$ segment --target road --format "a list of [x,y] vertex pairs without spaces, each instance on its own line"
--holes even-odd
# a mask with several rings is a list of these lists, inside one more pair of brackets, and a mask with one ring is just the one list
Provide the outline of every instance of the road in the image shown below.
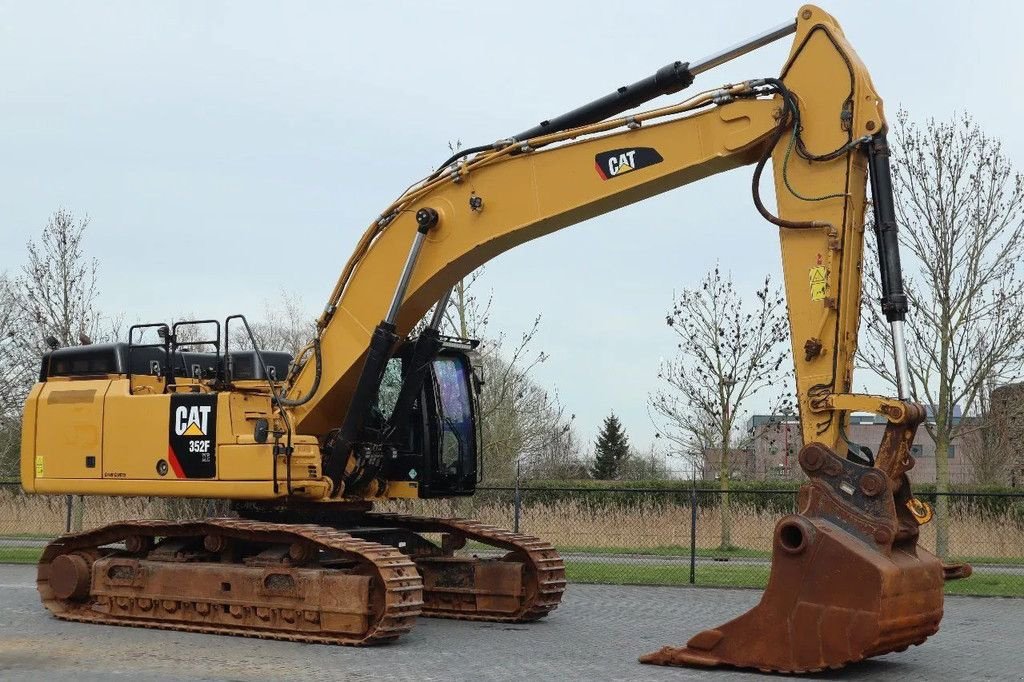
[[[635,657],[667,643],[680,643],[702,627],[714,626],[754,605],[758,591],[684,588],[572,585],[561,608],[539,623],[514,626],[422,619],[413,631],[395,644],[367,649],[300,644],[230,637],[70,623],[51,618],[39,604],[34,587],[34,568],[0,564],[0,679],[7,680],[237,680],[418,680],[710,680],[721,681],[762,679],[761,674],[639,666]],[[1024,640],[1023,601],[993,598],[949,597],[942,631],[920,647],[847,667],[843,674],[801,677],[805,679],[869,679],[875,680],[942,679],[1003,680],[1023,678],[1020,642]]]

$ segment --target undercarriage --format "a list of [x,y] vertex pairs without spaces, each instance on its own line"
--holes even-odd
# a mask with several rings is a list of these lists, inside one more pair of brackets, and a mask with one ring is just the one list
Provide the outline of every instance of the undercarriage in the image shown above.
[[147,521],[122,522],[58,538],[44,549],[36,582],[45,606],[58,617],[68,620],[342,645],[368,645],[392,641],[412,628],[417,615],[500,622],[525,622],[540,619],[558,606],[565,587],[564,564],[550,544],[473,521],[368,513],[345,515],[344,527],[241,519],[211,519],[195,522]]

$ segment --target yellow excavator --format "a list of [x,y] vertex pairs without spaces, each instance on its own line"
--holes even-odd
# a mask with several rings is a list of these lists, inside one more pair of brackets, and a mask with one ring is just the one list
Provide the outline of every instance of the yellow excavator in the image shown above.
[[[326,643],[368,644],[397,639],[420,615],[521,623],[543,617],[558,606],[566,584],[563,560],[548,542],[468,520],[375,513],[374,500],[472,496],[481,470],[474,340],[442,336],[439,325],[453,285],[490,259],[524,242],[723,171],[753,164],[753,204],[779,230],[804,445],[798,459],[807,477],[795,513],[780,519],[775,531],[770,583],[758,607],[725,625],[641,658],[646,663],[706,666],[729,665],[775,671],[816,671],[919,644],[937,631],[943,610],[943,580],[968,573],[970,567],[947,567],[916,543],[932,511],[909,490],[910,444],[925,411],[909,401],[903,326],[908,302],[903,292],[882,100],[834,17],[806,5],[793,20],[703,60],[667,65],[647,78],[499,142],[460,150],[383,211],[362,236],[331,293],[310,344],[297,356],[237,348],[239,337],[256,346],[245,317],[133,326],[127,342],[53,349],[43,358],[39,379],[25,403],[21,467],[23,486],[29,493],[213,498],[232,501],[234,516],[196,521],[134,520],[62,536],[45,547],[38,569],[38,589],[45,606],[60,619]],[[850,392],[858,328],[868,179],[882,286],[881,307],[892,326],[899,395],[893,399]],[[725,85],[660,108],[627,114],[654,97],[680,92],[704,71],[790,34],[794,42],[780,75]],[[848,445],[843,432],[852,411],[883,415],[889,424],[876,452]],[[761,201],[761,175],[771,160],[778,211]]]

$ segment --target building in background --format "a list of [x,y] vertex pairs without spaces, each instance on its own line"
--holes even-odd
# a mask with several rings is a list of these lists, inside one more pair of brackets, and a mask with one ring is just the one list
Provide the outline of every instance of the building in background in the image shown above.
[[[730,448],[728,460],[731,480],[754,480],[758,479],[754,452],[752,448],[740,446],[735,448]],[[708,480],[718,480],[721,468],[722,452],[721,448],[707,448],[703,454],[703,479]]]
[[997,387],[990,391],[987,402],[988,414],[982,429],[973,436],[971,446],[984,449],[976,454],[978,468],[982,474],[994,479],[1003,478],[1000,482],[1011,487],[1024,486],[1024,383],[1010,383]]
[[[801,444],[800,422],[793,415],[754,415],[747,421],[743,446],[730,451],[729,459],[732,479],[744,480],[795,480],[805,478],[797,460]],[[912,448],[915,464],[908,474],[912,483],[935,483],[935,447],[923,424],[918,430]],[[875,452],[880,444],[886,423],[884,416],[853,414],[846,435],[851,444],[864,446]],[[950,482],[955,483],[974,483],[973,468],[963,451],[964,439],[958,436],[953,441],[950,453]],[[721,454],[718,449],[707,449],[704,454],[704,462],[707,479],[714,479],[718,477]],[[954,418],[959,422],[961,415],[957,408]]]

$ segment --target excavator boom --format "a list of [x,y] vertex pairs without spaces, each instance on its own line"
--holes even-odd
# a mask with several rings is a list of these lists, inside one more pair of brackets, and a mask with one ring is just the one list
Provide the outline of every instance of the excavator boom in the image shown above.
[[[320,320],[323,364],[314,398],[292,410],[297,431],[318,434],[337,427],[337,414],[346,414],[377,323],[392,314],[400,338],[460,279],[506,250],[555,231],[707,177],[774,156],[776,193],[783,224],[779,230],[801,410],[820,412],[810,396],[850,392],[859,313],[869,140],[884,146],[885,116],[867,71],[832,18],[819,10],[803,9],[810,17],[782,26],[722,53],[731,56],[788,32],[796,34],[790,57],[774,85],[761,79],[702,93],[676,106],[612,120],[593,120],[645,98],[677,90],[692,80],[692,70],[725,58],[716,54],[691,66],[678,63],[662,68],[655,75],[476,154],[449,164],[398,198],[366,231],[337,283]],[[841,420],[827,414],[804,423],[804,439],[839,447]],[[316,363],[307,362],[289,388],[290,398],[308,393],[316,377]],[[894,285],[900,286],[897,245],[888,242],[879,252],[896,266]],[[419,232],[417,217],[422,209],[438,215],[427,232]],[[788,125],[790,100],[799,126]],[[408,256],[419,239],[411,269]],[[562,128],[583,121],[583,127]],[[396,302],[396,281],[402,294]]]

